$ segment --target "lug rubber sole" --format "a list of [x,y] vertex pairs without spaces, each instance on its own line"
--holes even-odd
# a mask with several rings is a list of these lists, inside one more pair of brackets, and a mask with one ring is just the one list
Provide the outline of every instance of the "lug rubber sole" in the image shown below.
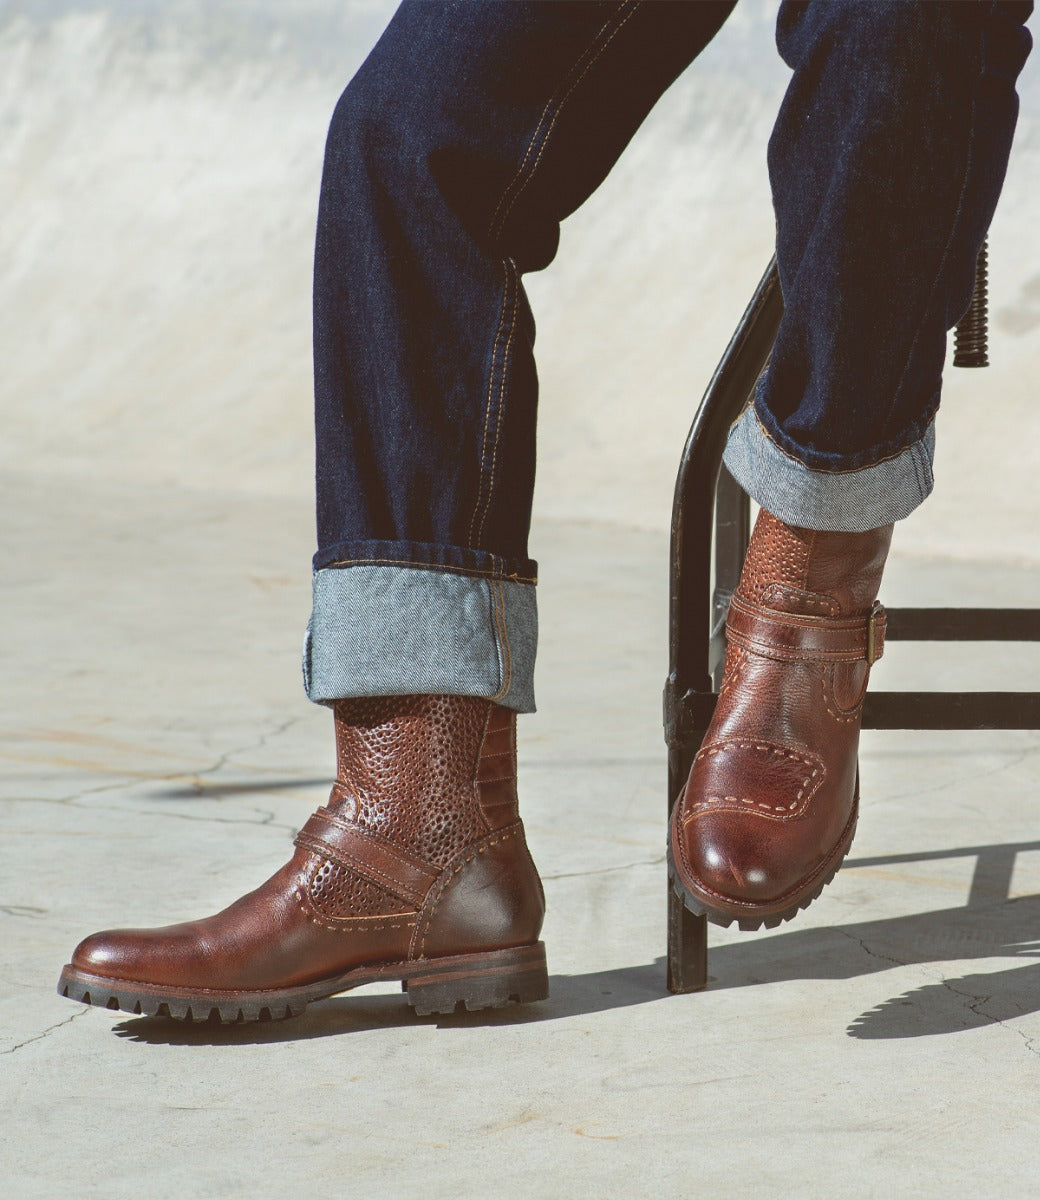
[[742,931],[753,931],[763,927],[774,928],[793,918],[819,897],[823,890],[834,878],[851,848],[858,820],[858,795],[854,808],[840,840],[831,855],[803,887],[798,892],[769,904],[755,905],[734,901],[726,907],[690,889],[682,882],[676,869],[670,836],[667,851],[667,859],[670,883],[673,890],[690,912],[704,917],[717,926],[728,927],[735,922]]
[[255,991],[228,991],[169,987],[94,975],[66,964],[57,987],[58,994],[85,1004],[138,1015],[223,1023],[276,1020],[300,1016],[309,1004],[368,983],[399,980],[411,1007],[420,1016],[503,1007],[511,1002],[530,1003],[548,998],[548,980],[544,944],[540,942],[531,945],[487,952],[356,968],[341,975],[295,987]]

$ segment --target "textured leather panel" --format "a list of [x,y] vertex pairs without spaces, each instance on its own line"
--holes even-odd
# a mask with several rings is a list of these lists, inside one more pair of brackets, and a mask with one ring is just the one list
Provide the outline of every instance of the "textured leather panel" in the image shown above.
[[803,589],[807,568],[809,548],[812,540],[812,531],[787,526],[763,509],[757,518],[755,530],[747,551],[740,582],[740,592],[750,600],[764,602],[766,589],[775,584],[782,583],[797,589]]
[[889,548],[893,529],[891,525],[863,533],[817,531],[788,526],[763,509],[756,520],[755,532],[748,549],[739,587],[740,594],[750,601],[766,604],[780,611],[802,612],[808,615],[853,615],[867,612],[877,594]]
[[516,745],[516,713],[495,705],[490,715],[477,772],[479,802],[486,822],[491,829],[502,828],[518,819]]
[[474,778],[491,702],[465,697],[441,696],[404,696],[342,701],[335,706],[339,777],[342,788],[356,799],[356,823],[440,868],[462,849],[488,831],[476,800]]
[[401,899],[419,906],[438,873],[405,852],[357,825],[340,820],[323,808],[313,814],[296,838],[296,844],[304,846],[357,873]]
[[312,905],[323,916],[334,919],[410,912],[411,906],[349,867],[324,860],[314,874],[309,884],[309,897]]
[[516,714],[511,710],[495,705],[489,714],[483,748],[483,756],[495,756],[505,753],[515,753]]

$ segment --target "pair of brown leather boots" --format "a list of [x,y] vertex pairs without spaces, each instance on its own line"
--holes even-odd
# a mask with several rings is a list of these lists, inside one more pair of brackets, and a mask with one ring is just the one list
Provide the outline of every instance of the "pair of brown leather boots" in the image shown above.
[[[545,901],[517,810],[515,714],[484,699],[450,696],[403,696],[338,702],[335,710],[338,773],[328,802],[303,825],[292,859],[262,886],[212,918],[151,930],[120,930],[94,934],[79,945],[61,975],[58,991],[75,1000],[130,1012],[228,1021],[298,1016],[308,1003],[368,982],[399,979],[417,1013],[430,1014],[540,1000],[548,991],[544,946],[539,940]],[[728,655],[716,715],[672,816],[668,857],[674,885],[689,908],[717,922],[751,929],[786,921],[813,900],[833,876],[852,843],[858,808],[857,755],[861,707],[870,667],[883,650],[885,618],[876,598],[893,527],[861,533],[816,532],[790,527],[763,511],[756,525],[728,620]]]

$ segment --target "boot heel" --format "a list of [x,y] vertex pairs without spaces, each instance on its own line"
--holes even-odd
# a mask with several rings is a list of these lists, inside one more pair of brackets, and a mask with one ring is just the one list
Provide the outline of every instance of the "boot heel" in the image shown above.
[[544,945],[540,942],[534,945],[491,952],[478,955],[463,955],[431,960],[418,966],[419,970],[402,981],[409,1003],[420,1016],[455,1012],[461,1005],[468,1011],[504,1006],[510,1002],[527,1003],[545,999],[548,995],[548,980]]

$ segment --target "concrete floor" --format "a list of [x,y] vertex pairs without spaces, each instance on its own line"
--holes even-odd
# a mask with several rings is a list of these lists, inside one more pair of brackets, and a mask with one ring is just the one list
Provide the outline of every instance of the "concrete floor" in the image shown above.
[[[415,1019],[399,993],[369,989],[313,1006],[300,1021],[217,1030],[132,1018],[76,1006],[53,992],[60,967],[83,934],[118,923],[161,923],[210,913],[264,878],[287,857],[292,834],[326,795],[333,764],[329,715],[304,701],[298,673],[312,543],[309,406],[310,256],[325,127],[338,94],[392,10],[395,0],[20,0],[0,6],[0,300],[4,312],[0,458],[0,662],[0,1198],[88,1197],[511,1197],[709,1195],[720,1197],[1034,1197],[1040,1157],[1034,1112],[1040,1043],[1040,733],[865,734],[862,814],[851,862],[798,923],[758,935],[712,930],[711,988],[687,998],[664,993],[665,761],[659,714],[666,666],[666,520],[678,450],[697,399],[772,248],[764,147],[787,76],[771,45],[775,0],[743,0],[720,37],[664,97],[598,194],[565,223],[558,264],[530,281],[543,391],[533,555],[541,561],[540,712],[521,724],[521,801],[547,892],[551,998],[541,1005],[447,1019]],[[1026,69],[1018,139],[992,235],[993,368],[947,374],[933,499],[900,530],[883,595],[887,603],[1037,604],[1040,310],[1035,198],[1040,181],[1040,73]],[[875,675],[876,686],[1036,687],[1037,651],[891,646]]]
[[[1,719],[4,769],[0,866],[3,1195],[16,1198],[340,1195],[433,1197],[704,1194],[727,1196],[1034,1196],[1039,1159],[1034,1108],[1040,1039],[1040,820],[1036,808],[1040,734],[866,734],[863,819],[850,863],[799,922],[761,935],[712,930],[710,990],[677,998],[664,992],[664,759],[658,707],[665,666],[665,544],[658,534],[543,520],[533,540],[543,570],[539,713],[522,723],[521,794],[533,851],[546,879],[551,998],[543,1004],[467,1016],[415,1019],[399,992],[373,988],[315,1005],[299,1021],[225,1028],[187,1026],[74,1006],[52,990],[71,946],[88,931],[118,923],[161,923],[214,911],[283,862],[293,832],[325,794],[332,761],[328,715],[301,699],[297,647],[308,604],[305,575],[293,569],[309,536],[308,506],[284,500],[98,484],[74,491],[10,473],[1,480],[4,627],[21,652],[8,665]],[[970,601],[1035,602],[1040,576],[1034,568],[981,570],[896,556],[884,591],[889,601],[931,602],[955,592]],[[1030,684],[1039,664],[1016,648],[986,674],[975,651],[918,654],[896,644],[877,669],[877,686]]]

